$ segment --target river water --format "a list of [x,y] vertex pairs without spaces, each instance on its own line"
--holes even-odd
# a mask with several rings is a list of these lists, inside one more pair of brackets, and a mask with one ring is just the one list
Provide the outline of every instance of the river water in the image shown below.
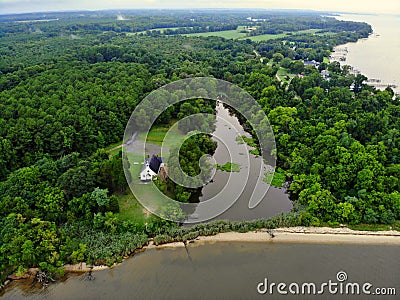
[[[174,299],[272,299],[288,297],[287,295],[278,297],[275,290],[273,294],[259,295],[256,288],[258,284],[266,278],[271,282],[299,283],[314,283],[318,286],[330,280],[337,282],[336,276],[339,271],[347,272],[347,282],[363,284],[367,281],[373,285],[371,291],[378,287],[393,287],[397,289],[397,296],[386,297],[395,300],[400,292],[400,261],[398,257],[400,248],[395,246],[308,244],[296,244],[263,242],[218,242],[213,244],[209,243],[199,246],[197,244],[189,245],[187,251],[183,248],[171,248],[159,250],[148,250],[135,256],[113,269],[95,272],[95,281],[85,281],[83,276],[70,275],[68,280],[51,285],[46,290],[30,288],[28,284],[14,284],[8,292],[4,295],[4,299]],[[361,296],[331,295],[326,289],[322,299],[365,299],[365,295]],[[310,299],[307,295],[288,295],[294,299]]]
[[[216,128],[213,134],[217,143],[217,148],[213,156],[216,163],[222,165],[230,161],[240,166],[240,172],[228,172],[217,170],[213,178],[213,181],[204,186],[201,191],[200,201],[206,201],[221,193],[223,198],[229,200],[238,198],[226,211],[214,218],[233,221],[253,220],[263,218],[268,218],[284,212],[289,212],[293,205],[285,188],[273,187],[264,182],[264,173],[269,169],[260,156],[254,155],[249,152],[252,148],[244,144],[239,144],[236,138],[242,136],[251,136],[244,130],[237,117],[230,112],[223,104],[219,102],[216,108],[217,115]],[[249,208],[249,200],[252,196],[254,192],[263,200],[254,208]],[[200,216],[204,213],[210,213],[196,209],[195,214]],[[232,188],[227,188],[228,181]],[[223,136],[223,141],[217,138]]]
[[394,92],[400,93],[400,15],[371,15],[343,14],[336,18],[340,20],[359,21],[365,22],[371,25],[373,29],[373,34],[369,38],[359,40],[355,43],[350,43],[336,47],[340,51],[344,49],[348,50],[346,61],[340,63],[350,65],[354,67],[369,78],[377,79],[381,80],[383,84],[393,84],[398,85]]

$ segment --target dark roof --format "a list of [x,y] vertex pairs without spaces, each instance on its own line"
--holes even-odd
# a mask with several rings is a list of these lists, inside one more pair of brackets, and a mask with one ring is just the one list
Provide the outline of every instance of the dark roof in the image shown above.
[[150,160],[149,165],[150,169],[157,174],[160,168],[161,163],[163,162],[162,158],[155,155],[153,155]]
[[304,60],[304,65],[309,65],[316,66],[320,64],[320,63],[314,60],[310,61]]

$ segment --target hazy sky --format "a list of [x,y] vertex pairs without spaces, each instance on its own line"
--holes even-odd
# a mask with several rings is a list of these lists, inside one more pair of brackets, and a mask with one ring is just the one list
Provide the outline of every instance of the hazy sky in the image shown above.
[[56,0],[0,0],[0,14],[37,11],[71,10],[90,9],[88,10],[103,9],[144,8],[246,8],[301,9],[306,9],[328,11],[348,12],[400,14],[400,0],[239,0],[230,0],[226,1],[216,0],[166,0],[168,1],[156,0]]

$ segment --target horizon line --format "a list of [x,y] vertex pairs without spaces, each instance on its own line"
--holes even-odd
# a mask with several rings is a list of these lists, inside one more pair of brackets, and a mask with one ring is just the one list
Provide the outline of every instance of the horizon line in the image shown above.
[[50,13],[74,13],[81,12],[107,12],[140,11],[199,11],[203,10],[230,11],[248,11],[252,12],[267,11],[288,11],[324,13],[337,14],[344,14],[367,15],[388,15],[399,16],[398,14],[388,13],[377,13],[342,11],[320,10],[309,9],[301,8],[227,8],[196,7],[192,8],[116,8],[94,9],[79,9],[43,10],[20,12],[16,12],[4,13],[0,12],[0,16],[23,15],[29,14]]

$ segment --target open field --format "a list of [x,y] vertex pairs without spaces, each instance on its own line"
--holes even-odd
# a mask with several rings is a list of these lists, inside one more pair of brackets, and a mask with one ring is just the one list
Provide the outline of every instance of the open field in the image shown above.
[[[261,41],[267,41],[267,40],[283,38],[292,35],[311,34],[326,35],[333,34],[332,32],[328,32],[318,33],[321,29],[312,29],[304,30],[293,32],[287,32],[279,34],[266,34],[254,36],[247,36],[247,34],[239,31],[245,30],[247,28],[244,26],[238,26],[237,30],[229,30],[210,32],[191,33],[185,34],[179,34],[181,35],[191,37],[189,36],[196,37],[211,37],[209,36],[221,37],[227,39],[249,39],[256,42]],[[167,28],[156,28],[145,31],[135,32],[134,33],[130,32],[126,33],[128,35],[133,35],[144,34],[149,31],[154,32],[152,31],[157,31],[162,34],[167,30],[177,30],[181,28],[191,28],[189,27],[171,27]]]
[[313,34],[315,34],[320,30],[318,29],[307,29],[309,30],[304,30],[293,32],[288,32],[280,34],[266,34],[248,37],[245,38],[256,42],[261,41],[267,41],[267,40],[283,38],[287,37],[291,35]]
[[264,35],[260,35],[254,36],[246,37],[246,39],[249,39],[256,42],[261,41],[265,41],[273,39],[285,38],[284,37],[288,35],[286,34],[262,34]]
[[127,153],[128,159],[128,160],[130,163],[130,171],[133,181],[134,182],[135,182],[139,181],[138,177],[142,168],[144,159],[144,156],[136,153],[129,153],[131,152]]
[[[295,76],[296,76],[295,74],[291,74],[290,70],[289,70],[285,68],[280,67],[278,71],[277,72],[277,77],[282,81],[286,83],[287,83]],[[289,79],[288,81],[287,77],[288,75]]]
[[[147,213],[135,197],[136,196],[144,201],[149,201],[145,205],[152,208],[153,211],[164,202],[162,193],[154,186],[152,182],[146,183],[140,182],[139,175],[143,165],[144,155],[139,153],[143,146],[145,138],[146,140],[146,151],[153,151],[146,153],[147,155],[156,154],[162,144],[166,147],[167,151],[177,145],[181,144],[185,137],[176,126],[171,125],[165,126],[153,126],[146,137],[145,133],[139,133],[135,142],[130,145],[127,154],[130,165],[130,172],[133,182],[133,188],[135,195],[119,196],[120,210],[121,210],[120,215],[122,219],[128,219],[143,222],[143,214]],[[165,142],[164,139],[168,132],[168,138]],[[151,150],[147,149],[147,145]]]
[[[174,123],[171,124],[167,126],[163,125],[156,125],[152,127],[147,136],[146,142],[149,143],[161,146],[162,145],[163,145],[168,148],[169,148],[175,144],[179,144],[180,141],[183,141],[184,137],[184,136],[180,130],[176,127],[174,127],[170,130]],[[144,141],[145,137],[145,133],[139,133],[138,138],[139,140]],[[167,133],[168,133],[169,137],[168,140],[164,141],[164,139]]]
[[208,37],[212,36],[221,37],[227,39],[237,39],[244,38],[246,37],[246,33],[241,33],[240,30],[242,29],[238,29],[236,30],[228,30],[224,31],[208,32],[198,33],[186,34],[182,34],[185,36],[189,36],[204,37]]
[[118,215],[121,220],[133,221],[139,223],[143,223],[147,220],[147,216],[145,210],[130,191],[129,190],[127,195],[117,195],[120,209],[120,211]]
[[330,34],[329,32],[323,33],[317,33],[321,29],[312,29],[304,30],[293,32],[288,32],[280,34],[266,34],[254,36],[249,36],[245,33],[239,32],[245,28],[243,26],[239,26],[237,30],[231,30],[212,32],[197,33],[189,34],[183,34],[186,36],[195,36],[204,37],[215,36],[222,37],[228,39],[249,39],[256,42],[261,41],[267,41],[267,40],[283,38],[291,35],[312,34],[319,34],[323,35],[326,34]]

